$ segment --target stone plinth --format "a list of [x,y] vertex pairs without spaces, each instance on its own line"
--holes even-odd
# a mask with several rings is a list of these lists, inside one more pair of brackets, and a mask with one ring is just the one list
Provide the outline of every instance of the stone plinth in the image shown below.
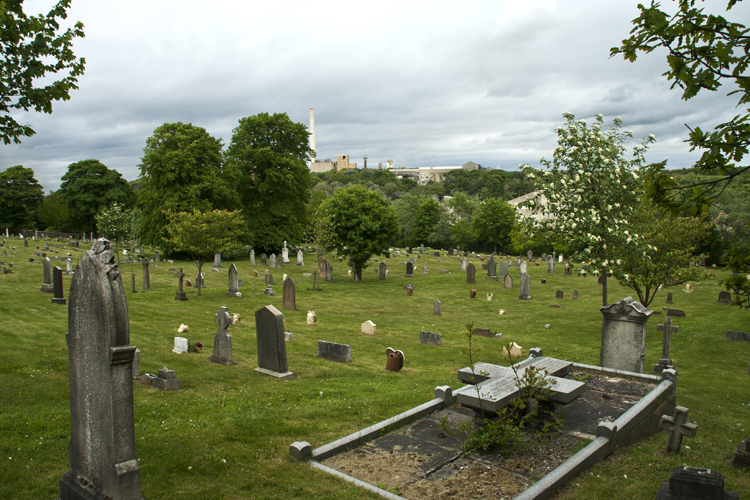
[[603,315],[602,340],[600,351],[600,366],[633,372],[642,373],[644,368],[646,329],[648,319],[654,312],[636,301],[630,296],[616,303],[599,308]]

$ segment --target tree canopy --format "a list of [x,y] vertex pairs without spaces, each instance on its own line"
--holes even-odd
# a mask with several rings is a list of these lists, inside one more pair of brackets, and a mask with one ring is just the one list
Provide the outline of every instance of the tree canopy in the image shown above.
[[509,246],[510,241],[510,235],[515,225],[516,215],[515,209],[508,203],[502,199],[494,198],[488,198],[479,203],[477,210],[473,218],[472,225],[473,231],[477,238],[481,243],[491,245],[495,253],[499,244],[501,248]]
[[240,119],[225,155],[227,167],[238,173],[242,188],[240,194],[253,246],[265,250],[274,250],[280,248],[283,241],[301,242],[305,235],[307,208],[312,180],[307,163],[312,152],[309,147],[309,133],[303,124],[293,122],[286,113],[262,114]]
[[[660,4],[653,1],[648,7],[639,4],[640,15],[632,21],[635,27],[631,31],[631,36],[623,41],[621,46],[611,48],[611,55],[622,55],[625,60],[635,62],[640,52],[649,53],[660,48],[666,49],[669,68],[663,75],[673,82],[672,87],[682,88],[682,99],[689,100],[704,90],[715,91],[727,83],[732,89],[728,95],[738,95],[738,105],[745,109],[729,121],[716,126],[712,132],[705,132],[699,127],[689,128],[689,142],[693,150],[703,150],[702,155],[696,164],[699,172],[715,174],[713,178],[685,186],[677,185],[672,177],[665,170],[665,162],[653,165],[648,173],[646,185],[653,199],[675,210],[680,209],[695,213],[705,209],[732,179],[749,170],[750,166],[742,164],[750,143],[750,108],[745,107],[750,101],[750,79],[745,75],[750,61],[750,32],[744,25],[710,13],[696,6],[696,0],[678,0],[678,10],[673,16],[661,10]],[[726,9],[727,13],[737,4],[737,0],[728,0]]]
[[143,239],[145,243],[160,246],[168,252],[172,249],[167,232],[167,218],[163,211],[182,212],[191,212],[196,209],[203,212],[219,209],[236,210],[240,205],[237,189],[237,177],[233,171],[224,167],[222,160],[222,142],[209,134],[204,128],[178,122],[164,124],[154,130],[154,134],[147,139],[140,167],[141,173],[141,189],[138,194],[138,204],[142,211]]
[[43,192],[42,188],[34,177],[34,173],[32,169],[17,165],[0,172],[0,226],[21,229],[30,229],[35,227],[37,218],[37,211],[43,199]]
[[357,184],[335,192],[322,206],[331,231],[334,243],[342,255],[348,257],[356,280],[360,280],[362,271],[369,259],[373,256],[387,251],[391,240],[398,235],[398,219],[394,210],[381,196]]
[[[85,59],[76,57],[72,49],[74,39],[84,37],[83,24],[79,22],[63,32],[60,28],[60,20],[66,19],[71,0],[60,0],[46,15],[28,16],[23,10],[23,0],[6,0],[0,3],[0,108],[0,136],[5,144],[20,143],[22,138],[36,134],[30,126],[21,124],[12,116],[12,112],[33,110],[37,112],[52,113],[52,102],[59,100],[69,100],[70,91],[78,88],[77,81],[84,71]],[[62,73],[62,78],[53,82],[50,76]]]
[[69,225],[72,230],[79,232],[92,232],[96,230],[96,223],[95,216],[101,208],[106,207],[115,202],[130,208],[133,204],[135,196],[132,188],[119,172],[108,168],[97,159],[89,159],[70,164],[67,172],[63,176],[59,192],[65,201],[70,215]]

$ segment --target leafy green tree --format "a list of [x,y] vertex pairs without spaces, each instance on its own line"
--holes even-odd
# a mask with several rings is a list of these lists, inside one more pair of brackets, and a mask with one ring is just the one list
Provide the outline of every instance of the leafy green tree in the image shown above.
[[110,206],[101,208],[95,217],[98,233],[115,242],[115,246],[119,261],[119,243],[127,237],[131,231],[133,216],[132,210],[128,210],[122,205],[114,201]]
[[466,244],[475,240],[475,234],[473,228],[473,215],[478,208],[479,202],[474,198],[461,191],[456,191],[448,202],[450,214],[451,232],[452,239],[458,244],[459,248],[463,250]]
[[[732,89],[728,95],[738,95],[738,105],[744,108],[743,113],[737,115],[728,122],[717,125],[712,132],[705,132],[698,127],[691,128],[688,141],[694,150],[703,150],[702,156],[695,165],[700,172],[716,174],[713,178],[685,186],[678,186],[673,177],[664,172],[665,163],[654,165],[648,173],[646,185],[653,200],[675,209],[679,208],[694,213],[704,210],[732,179],[748,171],[750,166],[741,164],[750,143],[750,109],[746,107],[750,100],[750,79],[746,74],[750,58],[750,31],[742,24],[731,21],[720,15],[711,14],[696,6],[696,0],[677,0],[678,11],[671,15],[661,10],[660,4],[653,1],[648,7],[639,4],[640,15],[632,21],[634,27],[629,38],[623,40],[622,45],[611,49],[611,56],[621,54],[626,61],[635,62],[640,52],[648,53],[661,48],[666,49],[669,68],[663,75],[673,82],[672,87],[681,87],[683,100],[691,99],[704,90],[715,91],[727,83]],[[737,0],[728,0],[726,9],[727,13],[737,4]]]
[[42,228],[58,231],[68,231],[69,214],[67,205],[59,190],[55,191],[50,191],[44,198],[38,209],[37,213],[38,219],[42,225]]
[[70,220],[69,224],[74,231],[88,233],[96,230],[96,223],[95,216],[101,208],[108,207],[112,202],[117,202],[127,207],[132,206],[135,197],[132,188],[119,172],[110,169],[98,160],[90,159],[70,164],[67,172],[63,176],[59,192],[65,201],[70,215]]
[[[174,250],[188,253],[196,264],[200,276],[203,265],[208,259],[212,259],[216,253],[237,248],[242,245],[245,233],[245,222],[240,211],[213,210],[204,212],[196,209],[191,212],[179,212],[165,211],[168,220],[167,231],[171,246]],[[199,286],[197,295],[201,295]]]
[[603,304],[607,306],[607,268],[614,255],[613,248],[638,243],[638,235],[633,230],[629,222],[643,188],[637,174],[645,161],[643,156],[649,144],[654,141],[652,136],[633,148],[632,159],[626,159],[625,141],[632,137],[632,132],[621,131],[622,123],[621,118],[616,118],[611,128],[606,132],[602,130],[603,116],[598,114],[594,123],[590,128],[584,120],[576,121],[574,115],[565,112],[566,124],[557,128],[558,146],[554,152],[552,161],[542,158],[540,162],[545,169],[535,169],[526,164],[522,166],[523,171],[536,182],[547,202],[540,205],[540,197],[530,203],[531,207],[554,216],[557,234],[564,234],[571,246],[582,250],[578,258],[592,265],[600,266],[603,278],[602,296]]
[[422,204],[426,199],[426,197],[408,193],[393,202],[392,206],[396,213],[399,221],[399,243],[405,245],[409,245],[413,243],[414,235],[413,237],[415,219],[414,215],[418,212]]
[[348,257],[352,267],[355,281],[361,280],[362,271],[372,256],[388,250],[389,242],[398,235],[398,218],[393,208],[380,196],[359,185],[355,185],[344,189],[338,190],[323,206],[333,237],[333,241],[341,254]]
[[498,198],[489,198],[482,201],[479,205],[472,222],[473,229],[479,241],[493,246],[494,252],[497,252],[497,246],[506,247],[510,245],[510,235],[515,225],[516,217],[515,209],[508,203]]
[[732,303],[743,308],[750,308],[750,244],[746,243],[732,246],[723,256],[723,261],[732,272],[732,275],[723,281],[725,288],[729,291],[733,292],[733,299]]
[[426,243],[435,226],[440,218],[441,214],[441,208],[439,203],[432,198],[425,198],[414,216],[411,243],[418,244]]
[[[20,138],[35,135],[31,126],[19,124],[11,114],[21,111],[33,110],[37,112],[52,113],[52,102],[59,100],[68,100],[70,91],[78,88],[77,81],[84,71],[85,59],[76,57],[72,49],[74,39],[84,37],[83,24],[79,22],[65,31],[60,31],[60,20],[68,18],[66,11],[70,6],[71,0],[60,0],[46,15],[28,16],[22,9],[23,0],[7,0],[0,3],[0,100],[0,136],[5,144],[20,143]],[[52,81],[51,76],[63,73],[62,79]]]
[[698,279],[701,275],[698,256],[693,255],[710,226],[696,217],[676,217],[662,209],[652,206],[642,206],[631,215],[630,222],[633,231],[640,236],[638,245],[628,244],[620,240],[613,249],[617,257],[612,267],[614,275],[622,285],[635,291],[641,304],[648,307],[662,286],[674,286]]
[[43,192],[42,188],[34,177],[34,173],[32,169],[17,165],[0,172],[0,226],[22,229],[30,229],[36,226],[37,212],[43,198]]
[[305,125],[293,122],[286,113],[262,114],[240,119],[239,124],[233,131],[232,139],[225,156],[228,167],[240,173],[241,199],[252,236],[252,246],[266,250],[280,248],[283,241],[299,242],[304,239],[306,223],[306,208],[309,200],[312,180],[307,163],[312,152],[309,147],[309,134]]
[[222,160],[222,142],[209,134],[204,128],[178,122],[164,124],[154,130],[154,134],[147,139],[140,167],[142,186],[138,194],[138,204],[142,212],[142,238],[145,243],[161,247],[168,253],[173,250],[167,230],[167,217],[164,211],[181,212],[191,212],[195,210],[206,212],[216,209],[233,210],[240,207],[239,196],[236,189],[238,178],[233,169],[224,167]]

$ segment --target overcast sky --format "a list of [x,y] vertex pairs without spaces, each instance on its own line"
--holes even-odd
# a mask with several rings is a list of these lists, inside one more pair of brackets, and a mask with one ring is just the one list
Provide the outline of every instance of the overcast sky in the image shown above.
[[[609,57],[609,49],[626,38],[638,13],[636,0],[389,1],[367,2],[310,1],[74,0],[67,20],[84,22],[86,37],[76,42],[75,53],[87,59],[85,73],[69,101],[55,103],[53,114],[24,114],[19,121],[31,125],[38,133],[20,145],[0,146],[0,170],[19,164],[32,169],[46,191],[57,189],[69,163],[94,157],[130,180],[137,178],[145,141],[163,122],[191,122],[228,144],[239,119],[262,112],[282,112],[309,127],[309,108],[314,107],[318,159],[346,154],[361,167],[365,153],[371,168],[392,158],[397,166],[448,166],[473,161],[485,166],[513,170],[526,161],[537,168],[541,157],[551,158],[556,144],[555,128],[563,123],[564,111],[589,120],[600,112],[608,125],[619,115],[638,140],[653,133],[657,140],[646,158],[650,161],[668,160],[670,168],[690,166],[697,156],[684,142],[688,134],[685,124],[709,129],[737,113],[736,97],[727,97],[728,87],[684,102],[661,74],[667,69],[664,52],[643,56],[635,63]],[[25,0],[26,13],[48,11],[51,0]],[[749,25],[747,6],[739,4],[728,17]],[[719,1],[711,11],[723,12]],[[673,1],[664,0],[665,8],[673,8]]]

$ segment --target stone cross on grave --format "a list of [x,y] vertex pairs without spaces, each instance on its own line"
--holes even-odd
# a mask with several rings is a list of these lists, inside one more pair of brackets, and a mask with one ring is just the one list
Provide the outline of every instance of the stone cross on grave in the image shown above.
[[662,354],[658,364],[654,365],[654,373],[661,373],[664,369],[673,368],[672,361],[670,358],[670,351],[671,337],[672,333],[678,333],[679,326],[672,326],[672,317],[666,315],[664,325],[657,325],[657,331],[663,331],[663,339]]
[[674,453],[679,453],[683,436],[691,437],[695,437],[697,429],[697,425],[692,423],[687,422],[688,409],[681,406],[676,406],[674,416],[662,415],[659,426],[670,431],[670,437],[668,442],[667,451]]
[[183,282],[185,275],[183,271],[183,268],[180,268],[178,273],[177,275],[179,279],[179,288],[175,298],[175,300],[184,301],[188,300],[187,299],[186,294],[183,289]]

